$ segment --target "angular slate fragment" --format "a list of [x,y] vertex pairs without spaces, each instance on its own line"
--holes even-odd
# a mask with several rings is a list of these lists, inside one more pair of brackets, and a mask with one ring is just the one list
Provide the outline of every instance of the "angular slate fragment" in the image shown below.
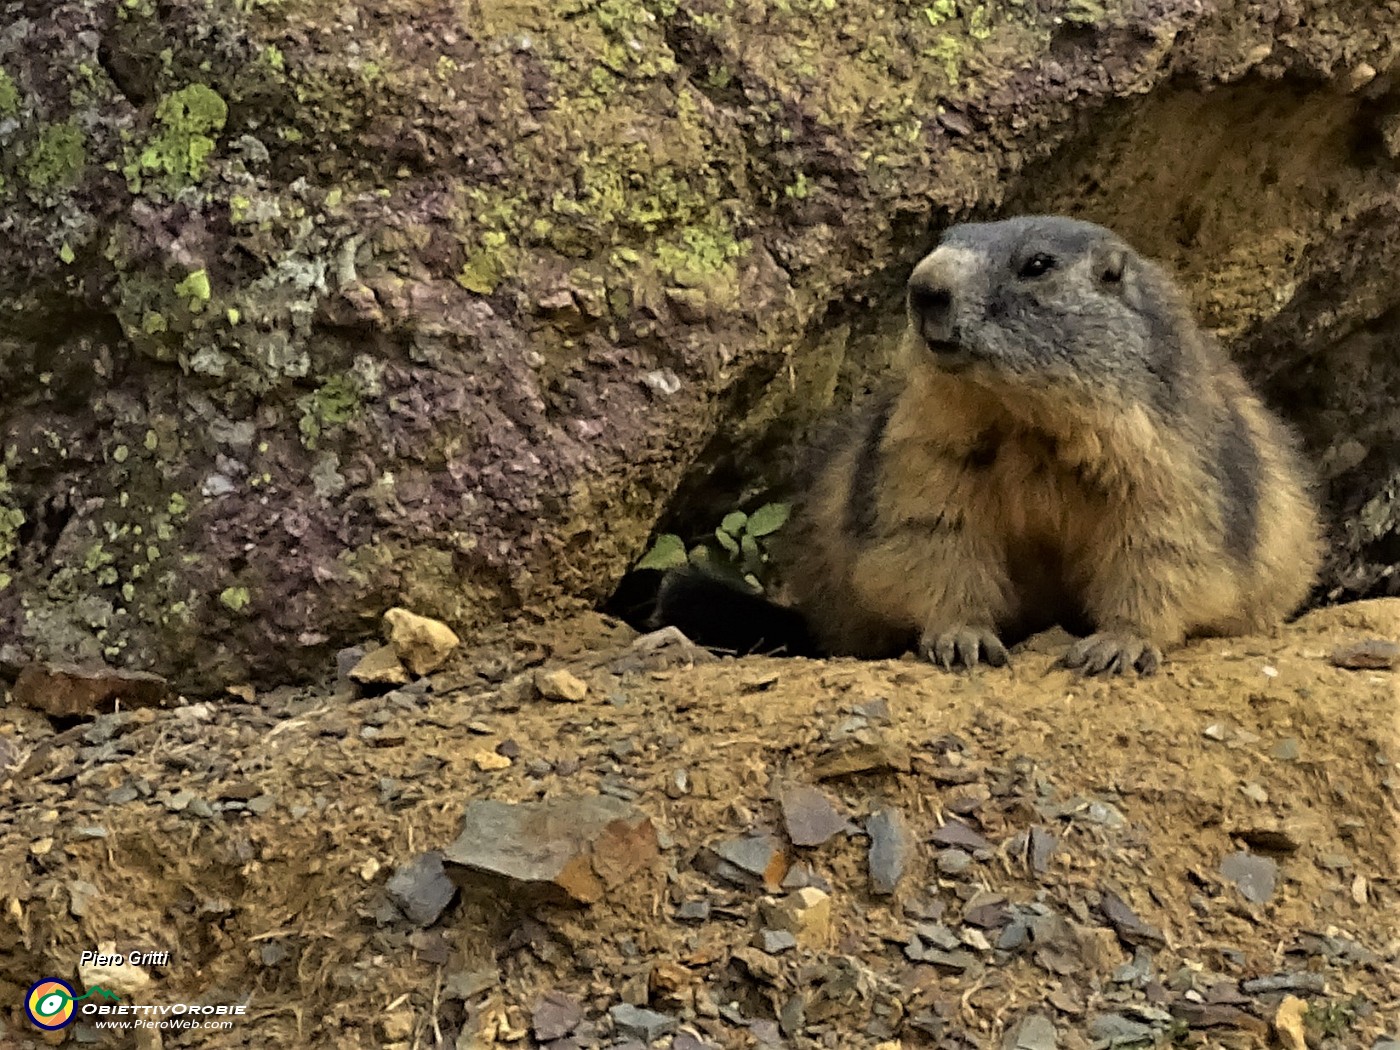
[[1277,863],[1267,858],[1241,851],[1226,857],[1220,865],[1220,872],[1223,877],[1234,883],[1244,897],[1254,903],[1264,903],[1272,897],[1276,886],[1278,871]]
[[1150,1044],[1154,1038],[1154,1030],[1151,1026],[1133,1021],[1119,1014],[1108,1013],[1093,1016],[1089,1023],[1089,1034],[1091,1039],[1104,1041],[1107,1045],[1124,1044]]
[[1274,975],[1246,980],[1241,983],[1241,990],[1248,995],[1257,995],[1280,992],[1303,992],[1321,994],[1326,990],[1325,976],[1319,972],[1302,971],[1295,973]]
[[609,1012],[620,1034],[634,1037],[648,1044],[653,1043],[662,1036],[675,1031],[679,1024],[678,1019],[673,1016],[624,1003],[612,1007]]
[[1104,917],[1126,944],[1156,947],[1164,947],[1166,943],[1164,935],[1160,931],[1139,919],[1127,904],[1113,891],[1106,888],[1102,890],[1099,908]]
[[900,880],[905,873],[913,851],[913,841],[901,812],[894,808],[885,808],[872,814],[866,821],[866,830],[872,839],[867,859],[873,892],[884,895],[893,894]]
[[768,954],[775,955],[796,947],[797,941],[793,933],[785,930],[764,929],[760,931],[753,944]]
[[750,888],[762,885],[771,892],[780,889],[789,867],[789,860],[781,842],[774,835],[758,834],[722,841],[706,848],[697,859],[697,865],[706,871],[736,885]]
[[827,780],[859,773],[888,770],[908,772],[910,768],[910,756],[906,747],[898,743],[877,739],[869,741],[856,741],[821,755],[814,763],[812,773],[817,780]]
[[1042,1015],[1033,1014],[1026,1017],[1008,1032],[1002,1043],[1003,1050],[1055,1050],[1058,1046],[1058,1036],[1053,1022]]
[[780,794],[780,801],[785,827],[791,842],[798,847],[813,847],[821,845],[846,828],[847,822],[837,811],[825,794],[813,786],[799,783],[785,785]]
[[1043,874],[1048,870],[1050,861],[1058,847],[1059,841],[1058,837],[1037,825],[1033,825],[1029,831],[1029,854],[1032,871],[1038,875]]
[[567,796],[545,801],[513,804],[490,800],[475,800],[466,807],[461,835],[444,853],[448,874],[461,885],[485,878],[506,878],[517,891],[566,902],[589,904],[601,899],[604,893],[644,869],[660,853],[655,829],[647,815],[625,802],[606,796]]
[[458,889],[445,873],[442,853],[430,851],[422,854],[396,871],[386,884],[386,892],[408,919],[418,926],[426,927],[436,921],[451,903]]
[[1192,1028],[1209,1028],[1222,1027],[1243,1029],[1264,1038],[1268,1033],[1268,1023],[1235,1006],[1225,1004],[1197,1003],[1182,1001],[1173,1004],[1171,1008],[1172,1015]]
[[1367,639],[1342,645],[1330,653],[1330,662],[1336,667],[1352,670],[1391,670],[1400,662],[1400,645],[1386,639]]
[[965,823],[955,820],[950,820],[931,834],[930,841],[939,846],[961,848],[970,852],[983,851],[992,852],[996,847],[988,840]]
[[584,1013],[580,1004],[562,991],[555,990],[546,994],[536,1005],[531,1016],[531,1026],[537,1041],[546,1042],[562,1039],[571,1034],[583,1020]]

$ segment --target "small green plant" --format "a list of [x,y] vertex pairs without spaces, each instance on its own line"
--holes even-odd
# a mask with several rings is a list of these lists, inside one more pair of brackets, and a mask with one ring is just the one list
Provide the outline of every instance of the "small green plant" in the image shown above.
[[1358,999],[1338,1000],[1321,1004],[1311,1004],[1305,1015],[1305,1023],[1307,1027],[1319,1031],[1324,1036],[1338,1038],[1348,1033],[1353,1026],[1358,1015]]
[[736,511],[726,515],[712,534],[700,538],[688,550],[684,540],[677,534],[665,533],[657,536],[651,547],[637,564],[636,569],[665,570],[681,568],[689,564],[726,576],[732,576],[761,592],[769,558],[767,547],[771,538],[787,522],[791,509],[788,503],[775,502],[762,505],[751,513]]

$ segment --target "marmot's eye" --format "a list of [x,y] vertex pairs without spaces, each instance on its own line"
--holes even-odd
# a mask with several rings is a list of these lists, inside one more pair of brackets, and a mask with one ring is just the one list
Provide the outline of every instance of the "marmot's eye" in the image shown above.
[[1024,262],[1019,271],[1019,276],[1023,278],[1033,278],[1038,277],[1054,268],[1056,261],[1052,256],[1042,253],[1037,253]]

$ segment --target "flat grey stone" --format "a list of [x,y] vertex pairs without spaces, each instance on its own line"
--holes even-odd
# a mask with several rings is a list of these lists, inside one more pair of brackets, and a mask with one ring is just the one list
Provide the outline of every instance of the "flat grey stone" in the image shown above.
[[1276,886],[1278,871],[1277,863],[1267,858],[1241,851],[1232,854],[1224,859],[1220,866],[1220,872],[1223,877],[1234,883],[1244,897],[1254,903],[1265,903],[1272,897]]
[[1047,1018],[1041,1015],[1033,1014],[1026,1017],[1008,1032],[1002,1043],[1003,1050],[1058,1050],[1058,1037],[1054,1024]]
[[893,894],[908,865],[913,849],[913,841],[901,811],[891,807],[874,812],[866,821],[866,830],[871,839],[867,863],[874,893],[885,895]]
[[648,1044],[653,1043],[662,1036],[676,1031],[679,1021],[673,1016],[624,1003],[612,1007],[609,1012],[620,1034],[639,1039]]
[[792,843],[800,847],[813,847],[821,845],[846,828],[847,822],[820,789],[807,784],[794,783],[785,786],[781,791],[780,800],[785,828]]

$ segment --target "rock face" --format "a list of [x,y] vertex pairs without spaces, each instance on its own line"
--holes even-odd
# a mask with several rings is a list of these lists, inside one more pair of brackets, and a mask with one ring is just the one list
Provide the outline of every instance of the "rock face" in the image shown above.
[[1400,101],[1390,69],[1400,43],[1397,4],[1309,0],[1106,0],[1102,3],[843,8],[616,0],[557,7],[406,1],[309,5],[0,0],[0,633],[36,656],[159,668],[184,689],[325,669],[335,648],[370,635],[384,609],[401,604],[469,633],[519,610],[547,611],[607,596],[663,514],[695,522],[779,473],[775,451],[885,359],[904,275],[946,221],[999,209],[1055,208],[1106,222],[1183,273],[1203,317],[1227,336],[1321,461],[1339,524],[1329,586],[1339,595],[1387,589],[1399,510],[1396,338]]

